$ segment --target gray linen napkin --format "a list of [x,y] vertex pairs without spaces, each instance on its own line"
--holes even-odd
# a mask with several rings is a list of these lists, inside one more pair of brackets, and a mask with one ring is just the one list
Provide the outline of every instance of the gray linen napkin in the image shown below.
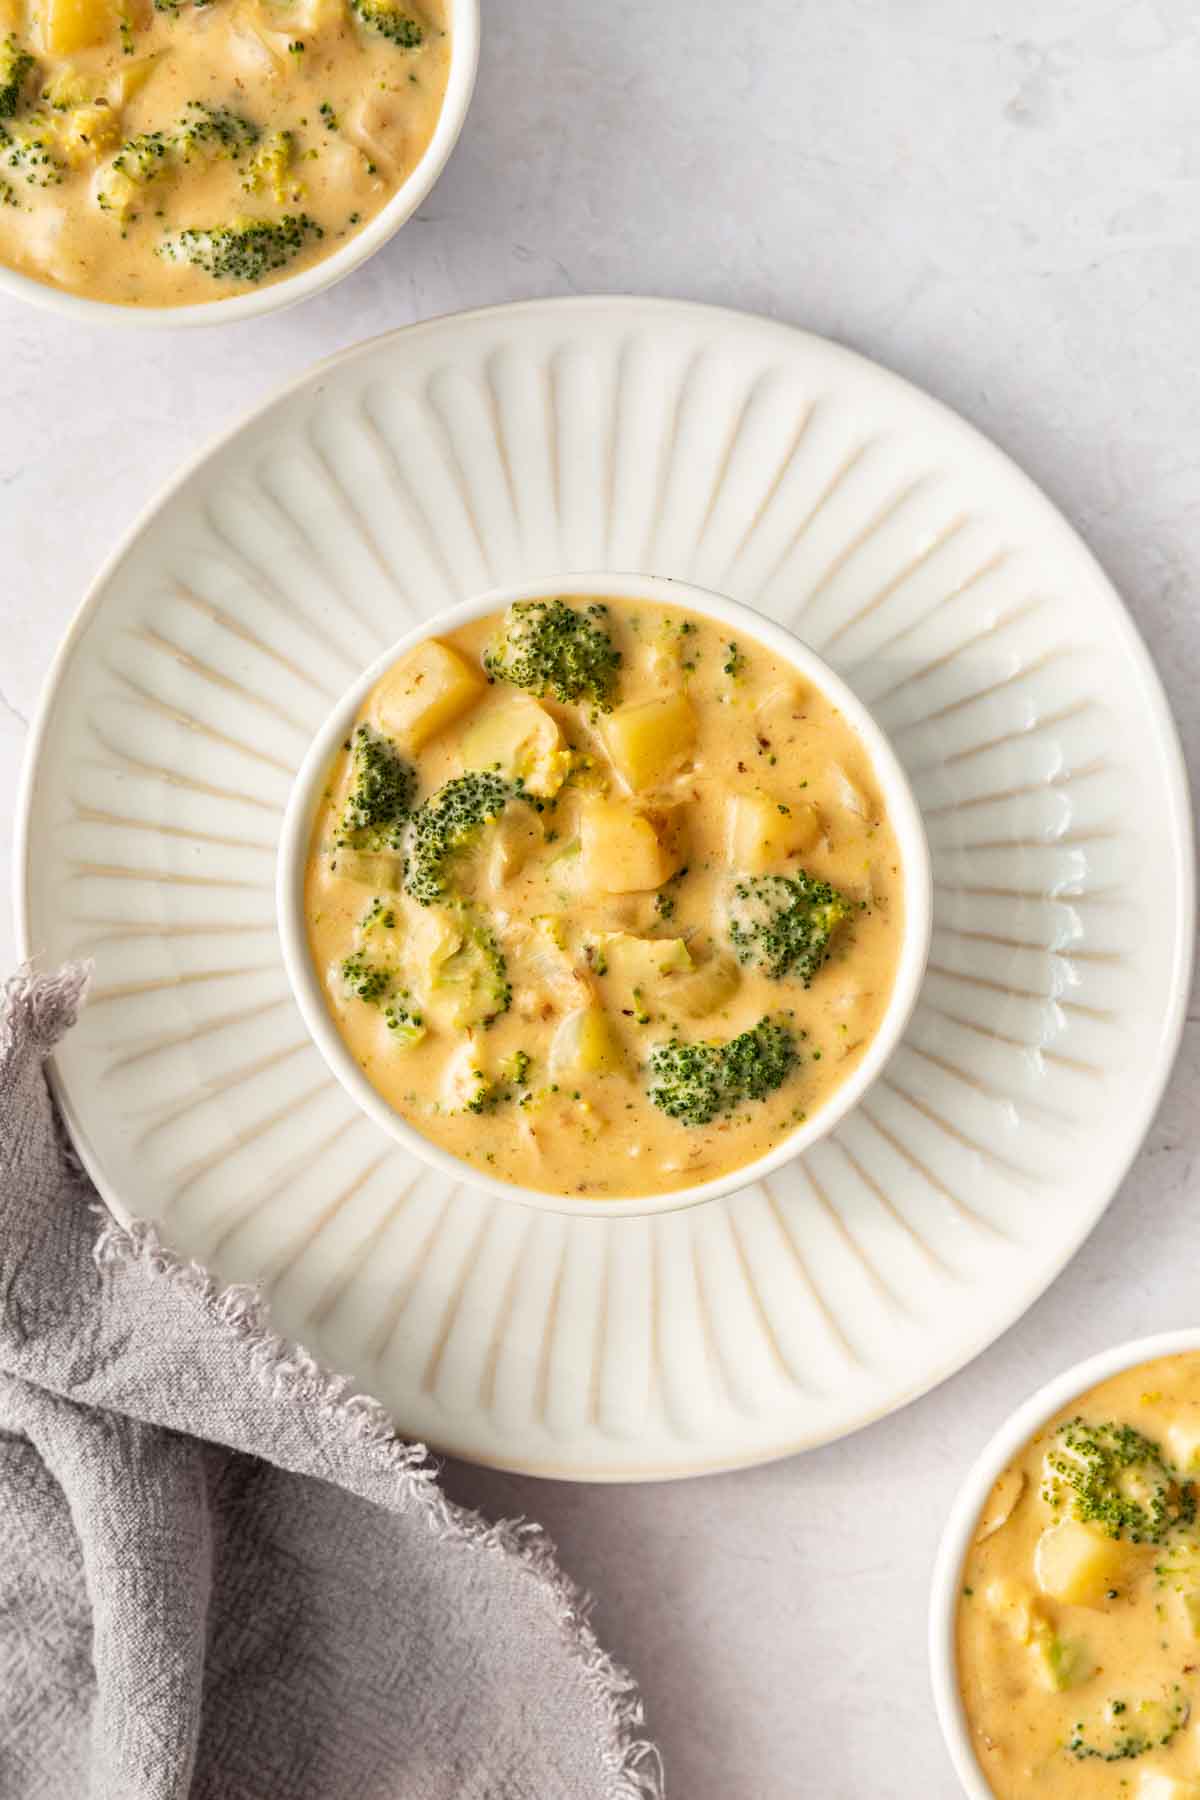
[[47,978],[22,973],[7,983],[0,1019],[0,1800],[556,1800],[657,1800],[663,1779],[632,1682],[597,1645],[581,1601],[536,1526],[488,1523],[446,1501],[422,1448],[399,1441],[382,1411],[275,1336],[251,1291],[217,1291],[200,1269],[179,1265],[142,1226],[130,1235],[108,1220],[62,1139],[41,1062],[75,1017],[87,979],[77,967]]

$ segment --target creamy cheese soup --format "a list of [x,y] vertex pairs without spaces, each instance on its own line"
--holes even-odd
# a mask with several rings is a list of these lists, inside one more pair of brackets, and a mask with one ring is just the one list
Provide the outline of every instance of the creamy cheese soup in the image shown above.
[[956,1642],[960,1688],[978,1760],[998,1800],[1037,1796],[1058,1800],[1200,1800],[1200,1417],[1200,1354],[1182,1354],[1123,1372],[1078,1398],[1027,1444],[995,1484],[964,1566]]
[[305,882],[310,947],[338,1030],[377,1091],[425,1136],[494,1176],[566,1196],[663,1192],[710,1179],[759,1157],[820,1108],[859,1062],[888,1005],[903,929],[901,858],[862,745],[839,711],[777,656],[679,608],[568,597],[526,602],[410,651],[375,685],[336,760],[315,822]]
[[376,214],[413,169],[429,143],[442,103],[450,60],[444,0],[180,0],[0,0],[0,260],[30,277],[84,296],[127,305],[170,306],[219,300],[295,271],[332,253]]

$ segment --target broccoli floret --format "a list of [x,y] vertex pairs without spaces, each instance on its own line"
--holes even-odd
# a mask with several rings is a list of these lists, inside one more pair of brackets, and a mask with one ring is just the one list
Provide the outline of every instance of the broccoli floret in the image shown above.
[[461,936],[456,948],[437,965],[431,981],[431,992],[451,998],[454,1025],[460,1029],[489,1025],[510,1007],[512,995],[505,958],[490,927],[466,904],[457,908]]
[[771,978],[797,977],[807,987],[828,956],[834,934],[854,910],[855,903],[828,884],[799,871],[793,876],[744,876],[735,882],[727,908],[727,926],[730,942],[740,963],[761,967]]
[[587,702],[603,711],[611,711],[621,658],[607,630],[607,609],[599,604],[589,605],[584,613],[569,606],[561,599],[516,602],[509,608],[501,634],[484,651],[483,664],[490,675],[541,697],[548,695],[562,703]]
[[443,899],[450,890],[452,863],[475,844],[485,827],[497,820],[517,791],[514,784],[491,771],[470,771],[447,782],[421,805],[413,817],[405,879],[406,891],[424,906]]
[[44,114],[37,113],[23,119],[10,131],[0,123],[0,153],[6,166],[32,187],[47,188],[63,184],[67,172],[66,165],[56,153],[57,137],[55,122]]
[[285,266],[305,247],[311,237],[322,239],[325,232],[308,214],[286,214],[278,220],[269,221],[246,217],[235,219],[231,224],[207,228],[189,228],[165,239],[156,252],[166,261],[190,264],[215,279],[254,283]]
[[289,130],[276,130],[262,140],[248,163],[243,183],[244,191],[252,193],[265,191],[279,204],[299,198],[302,191],[291,178],[295,153],[295,139]]
[[412,1048],[426,1036],[426,1028],[423,1015],[409,1004],[410,997],[406,989],[396,1000],[385,1009],[384,1016],[387,1027],[399,1047],[405,1049]]
[[1137,1758],[1154,1749],[1168,1745],[1189,1717],[1190,1706],[1177,1685],[1162,1699],[1127,1702],[1118,1698],[1108,1701],[1097,1718],[1090,1722],[1076,1721],[1066,1745],[1068,1752],[1078,1760],[1096,1760],[1113,1763]]
[[516,1098],[515,1089],[524,1086],[531,1059],[524,1051],[518,1050],[500,1064],[495,1075],[489,1075],[476,1066],[468,1070],[466,1092],[461,1109],[476,1114],[490,1113]]
[[35,66],[34,57],[22,48],[15,36],[10,35],[0,45],[0,119],[12,118],[20,106],[24,91]]
[[170,167],[175,146],[173,138],[164,132],[153,131],[139,134],[124,143],[112,164],[113,169],[133,182],[144,185],[156,179]]
[[1159,1446],[1132,1427],[1111,1422],[1092,1423],[1078,1416],[1058,1428],[1044,1458],[1043,1497],[1056,1511],[1067,1505],[1079,1521],[1093,1525],[1115,1540],[1127,1536],[1134,1543],[1160,1544],[1175,1527],[1191,1525],[1197,1514],[1197,1484],[1177,1478],[1165,1465]]
[[661,1111],[687,1125],[701,1126],[751,1100],[762,1100],[781,1086],[801,1060],[789,1027],[765,1017],[753,1028],[729,1040],[705,1040],[686,1043],[676,1038],[655,1048],[650,1055],[650,1099]]
[[352,11],[365,26],[384,37],[401,49],[418,49],[424,41],[424,28],[412,12],[390,0],[350,0]]
[[346,957],[341,964],[341,974],[348,993],[352,996],[372,1005],[378,1004],[389,993],[391,986],[391,977],[388,971],[369,961],[363,951],[357,950]]
[[173,130],[143,132],[124,142],[112,163],[113,180],[100,198],[101,207],[124,218],[137,198],[136,190],[169,175],[174,176],[181,166],[201,157],[208,161],[224,156],[236,161],[259,140],[258,128],[246,119],[223,108],[212,108],[192,101]]
[[377,941],[384,934],[395,930],[397,918],[394,906],[380,896],[375,896],[359,923],[359,930],[362,935],[375,934]]
[[527,1079],[532,1059],[523,1049],[518,1049],[500,1064],[500,1071],[503,1077],[514,1086],[523,1086],[527,1084]]
[[477,1067],[470,1070],[464,1080],[460,1110],[479,1115],[495,1110],[503,1096],[502,1086],[489,1078],[483,1070]]
[[351,784],[334,841],[335,849],[348,848],[373,854],[399,849],[405,824],[410,814],[416,786],[415,772],[399,753],[392,740],[365,723],[358,725],[351,741]]
[[174,136],[180,157],[186,162],[199,154],[209,160],[222,156],[236,161],[259,141],[259,129],[252,121],[223,107],[213,108],[194,100],[188,104]]

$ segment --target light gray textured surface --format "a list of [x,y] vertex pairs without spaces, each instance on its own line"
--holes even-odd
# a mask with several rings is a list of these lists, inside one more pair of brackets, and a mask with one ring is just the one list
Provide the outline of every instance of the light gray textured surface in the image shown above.
[[[0,305],[5,350],[0,448],[0,775],[9,814],[26,718],[56,642],[101,557],[166,475],[276,385],[337,348],[414,318],[512,297],[591,290],[667,292],[760,310],[838,337],[906,374],[963,412],[1017,458],[1077,524],[1123,592],[1165,675],[1195,775],[1200,768],[1200,612],[1194,563],[1200,540],[1200,387],[1196,287],[1200,269],[1200,18],[1187,0],[1087,0],[986,9],[953,0],[766,0],[742,10],[719,0],[485,0],[486,49],[477,103],[456,158],[423,212],[375,263],[328,296],[282,318],[183,338],[86,332],[13,304]],[[929,1399],[845,1444],[774,1468],[665,1489],[591,1491],[452,1469],[453,1496],[543,1517],[575,1575],[601,1592],[600,1632],[640,1676],[679,1799],[952,1800],[956,1792],[928,1705],[923,1605],[938,1526],[961,1471],[998,1420],[1042,1377],[1098,1346],[1145,1330],[1200,1321],[1196,1278],[1200,1007],[1194,1000],[1182,1062],[1149,1143],[1103,1226],[1050,1294],[991,1352]]]

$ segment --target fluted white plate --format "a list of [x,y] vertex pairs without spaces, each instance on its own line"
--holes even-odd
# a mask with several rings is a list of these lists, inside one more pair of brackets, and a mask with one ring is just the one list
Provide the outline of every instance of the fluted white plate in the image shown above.
[[[651,300],[585,300],[516,306],[437,321],[362,347],[317,370],[204,456],[138,526],[89,594],[56,663],[30,753],[17,904],[24,950],[46,961],[94,958],[92,1002],[57,1061],[58,1087],[80,1154],[115,1211],[156,1219],[173,1247],[269,1294],[279,1325],[389,1404],[403,1430],[461,1455],[529,1471],[598,1480],[665,1477],[752,1462],[837,1436],[917,1395],[982,1349],[1036,1298],[1097,1219],[1147,1129],[1179,1037],[1194,933],[1190,826],[1180,753],[1157,679],[1120,603],[1086,550],[1038,491],[970,428],[899,380],[832,345],[748,316]],[[273,866],[281,809],[311,734],[355,673],[423,616],[491,585],[597,567],[689,578],[786,621],[841,670],[890,732],[922,802],[934,857],[936,919],[931,973],[906,1041],[866,1103],[802,1162],[728,1200],[652,1220],[567,1220],[477,1196],[418,1166],[356,1110],[307,1039],[281,964],[273,911]]]

